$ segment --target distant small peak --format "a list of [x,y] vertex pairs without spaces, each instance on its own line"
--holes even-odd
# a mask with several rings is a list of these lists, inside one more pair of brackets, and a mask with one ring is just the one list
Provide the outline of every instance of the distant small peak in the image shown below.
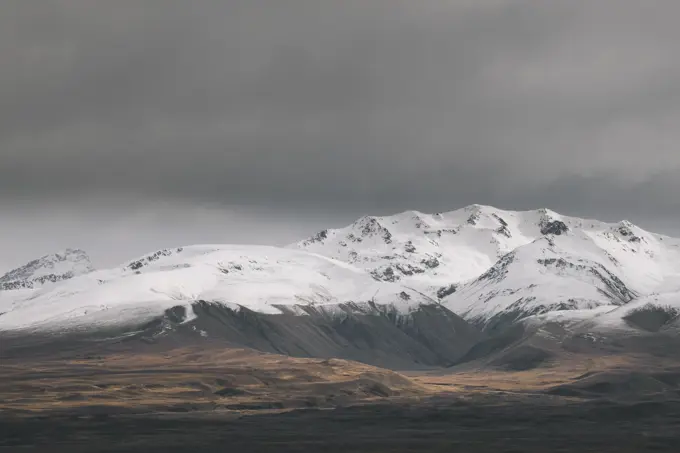
[[89,256],[82,250],[69,248],[59,252],[42,256],[29,262],[22,266],[8,272],[0,277],[0,290],[4,289],[31,288],[41,285],[47,282],[55,282],[65,280],[94,271]]
[[54,254],[54,256],[59,256],[67,258],[76,258],[89,260],[89,256],[87,252],[81,249],[73,248],[67,248],[62,251]]
[[392,241],[392,234],[381,222],[382,218],[378,218],[373,216],[364,216],[359,219],[353,224],[356,234],[362,237],[377,235],[381,236],[386,244],[390,244]]

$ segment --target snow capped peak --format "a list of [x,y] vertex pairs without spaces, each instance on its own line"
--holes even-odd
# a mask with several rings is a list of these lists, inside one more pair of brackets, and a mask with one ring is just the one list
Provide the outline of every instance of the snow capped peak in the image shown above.
[[49,282],[56,282],[65,280],[91,272],[93,269],[89,256],[82,250],[69,248],[57,253],[47,255],[31,261],[25,265],[10,271],[0,278],[0,290],[31,288],[37,287]]
[[579,310],[624,304],[651,291],[680,290],[680,241],[649,233],[627,221],[614,224],[566,216],[546,208],[526,211],[508,211],[485,205],[475,204],[457,210],[432,214],[409,211],[390,216],[363,217],[345,228],[326,230],[307,240],[290,246],[348,262],[365,269],[377,280],[401,283],[439,300],[455,312],[477,319],[488,319],[512,310],[514,319],[524,313],[543,313],[553,310]]
[[345,228],[324,230],[312,237],[291,246],[356,264],[368,270],[378,279],[393,281],[403,281],[429,291],[437,290],[478,276],[488,269],[501,257],[518,247],[529,243],[542,236],[567,234],[571,228],[563,221],[561,215],[547,209],[522,212],[505,211],[491,206],[476,204],[454,211],[432,214],[410,211],[384,217],[364,216]]

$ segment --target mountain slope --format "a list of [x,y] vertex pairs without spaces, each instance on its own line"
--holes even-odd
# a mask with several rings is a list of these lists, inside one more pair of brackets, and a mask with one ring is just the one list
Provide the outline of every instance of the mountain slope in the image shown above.
[[588,238],[575,236],[544,237],[508,253],[486,272],[476,279],[461,286],[457,292],[446,298],[445,305],[450,309],[472,320],[479,321],[489,327],[495,327],[524,317],[553,311],[593,309],[605,305],[623,305],[637,297],[637,293],[629,288],[621,279],[622,272],[603,254],[592,253]]
[[395,368],[451,365],[463,361],[518,367],[540,364],[568,350],[589,350],[602,347],[659,348],[680,331],[680,240],[650,233],[624,221],[613,224],[564,216],[549,210],[514,212],[476,205],[456,211],[431,215],[411,211],[388,217],[364,217],[346,228],[322,231],[312,238],[284,248],[261,246],[205,245],[160,250],[111,269],[93,271],[84,253],[75,251],[39,259],[2,277],[7,287],[0,294],[0,342],[11,346],[9,354],[55,347],[69,349],[83,341],[160,345],[211,342],[304,357],[341,357]]
[[47,287],[30,291],[7,291],[0,299],[0,340],[6,357],[49,351],[67,351],[84,347],[95,340],[103,346],[109,344],[176,346],[215,343],[301,357],[344,358],[395,368],[409,368],[452,364],[481,338],[481,333],[461,318],[426,296],[397,283],[377,281],[367,272],[346,263],[306,252],[265,246],[206,245],[163,250],[134,260],[119,268],[96,271]]

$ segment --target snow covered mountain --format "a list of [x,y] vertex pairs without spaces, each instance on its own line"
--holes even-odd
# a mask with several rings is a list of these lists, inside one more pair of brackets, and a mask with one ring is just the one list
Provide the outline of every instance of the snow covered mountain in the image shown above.
[[85,328],[94,325],[118,325],[152,318],[163,314],[164,310],[178,306],[185,306],[191,318],[191,304],[197,301],[209,301],[236,309],[243,307],[263,313],[295,312],[301,306],[324,306],[331,310],[339,304],[372,304],[395,307],[403,313],[422,303],[431,303],[428,297],[394,283],[376,281],[365,271],[342,262],[304,252],[264,246],[243,246],[205,245],[159,251],[128,263],[120,268],[90,272],[44,288],[7,294],[0,299],[0,331],[26,328],[61,329]]
[[0,291],[4,290],[27,289],[35,288],[50,282],[53,283],[62,281],[91,272],[93,268],[88,256],[83,250],[67,249],[62,252],[41,257],[11,271],[0,277]]
[[395,368],[449,365],[460,359],[482,336],[477,329],[427,296],[397,283],[376,280],[366,271],[346,263],[303,251],[263,246],[202,245],[158,251],[131,261],[118,268],[96,271],[39,288],[0,291],[0,356],[68,350],[121,344],[128,348],[149,345],[189,345],[207,342],[304,357],[343,358]]
[[475,205],[455,211],[430,215],[411,211],[387,217],[363,217],[345,228],[322,231],[313,237],[284,248],[261,246],[207,245],[161,250],[112,269],[94,271],[85,252],[74,250],[43,257],[0,278],[0,332],[86,332],[111,328],[127,334],[151,329],[153,337],[169,331],[187,331],[189,335],[222,336],[231,342],[274,352],[319,356],[338,356],[369,361],[379,357],[387,363],[406,361],[431,364],[453,363],[483,335],[491,336],[517,325],[545,325],[557,323],[583,333],[605,329],[644,332],[680,331],[680,240],[647,232],[625,221],[614,224],[569,217],[545,209],[516,212]]
[[323,231],[311,238],[290,246],[336,258],[364,268],[377,280],[398,282],[439,300],[450,310],[486,328],[494,328],[528,317],[556,311],[587,310],[608,306],[611,310],[653,293],[672,293],[680,288],[680,240],[647,232],[627,221],[615,224],[564,216],[546,209],[520,212],[506,211],[487,206],[474,205],[456,211],[431,215],[411,211],[388,217],[365,217],[345,228]]

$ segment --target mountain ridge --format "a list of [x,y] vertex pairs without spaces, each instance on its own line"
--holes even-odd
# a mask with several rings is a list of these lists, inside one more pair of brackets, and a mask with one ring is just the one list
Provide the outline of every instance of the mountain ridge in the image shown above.
[[71,251],[69,260],[56,253],[53,259],[36,260],[7,274],[29,282],[55,268],[52,262],[71,265],[54,283],[18,285],[0,292],[0,335],[47,334],[78,335],[94,331],[118,332],[116,337],[163,343],[165,337],[201,342],[216,339],[274,352],[327,357],[347,353],[346,358],[397,366],[450,365],[463,357],[479,357],[479,350],[498,355],[498,348],[526,347],[533,351],[549,337],[551,342],[571,342],[621,331],[626,335],[672,334],[680,330],[680,240],[648,232],[627,221],[611,223],[565,216],[550,210],[508,211],[474,204],[456,211],[432,214],[410,211],[383,217],[365,216],[344,228],[324,230],[307,239],[285,247],[213,244],[158,250],[109,269],[93,270],[83,251]]
[[548,209],[525,211],[507,211],[484,205],[472,205],[455,211],[433,214],[409,211],[391,216],[362,218],[348,227],[324,231],[312,237],[289,246],[315,252],[353,263],[370,271],[375,278],[410,285],[437,299],[454,312],[481,324],[500,315],[508,315],[519,308],[526,317],[554,310],[575,310],[622,305],[653,292],[675,291],[680,282],[680,240],[648,232],[626,220],[615,223],[565,216]]

